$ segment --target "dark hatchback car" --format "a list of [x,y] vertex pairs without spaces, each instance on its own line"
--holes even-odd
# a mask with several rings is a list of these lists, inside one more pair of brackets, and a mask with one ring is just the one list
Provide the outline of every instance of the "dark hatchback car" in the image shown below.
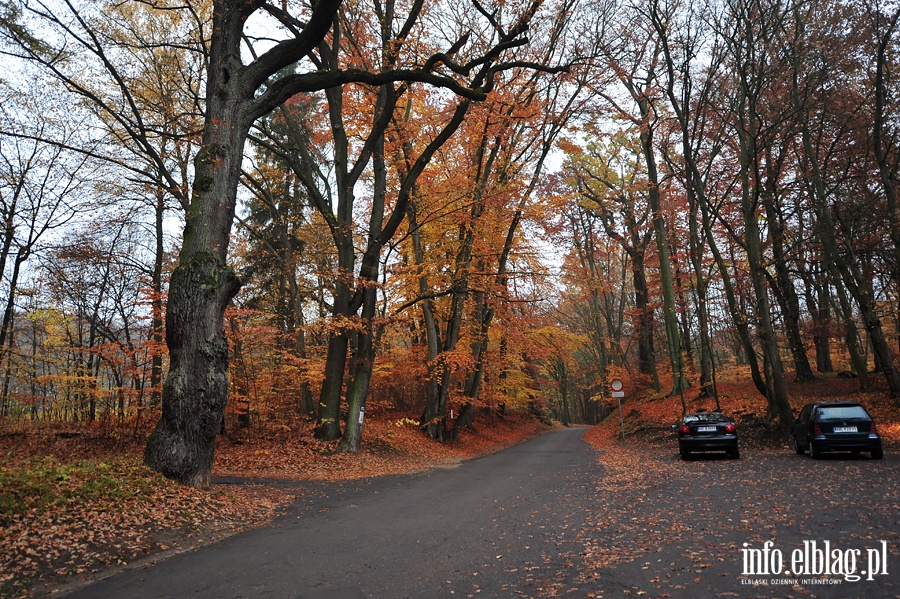
[[807,450],[812,458],[819,459],[824,452],[841,451],[848,451],[856,454],[868,451],[873,459],[883,459],[882,441],[873,419],[861,404],[853,402],[818,402],[805,405],[801,411],[798,418],[793,421],[792,432],[794,446],[797,454],[802,454]]
[[698,412],[686,414],[683,418],[681,423],[673,426],[678,432],[679,449],[682,460],[689,460],[693,452],[724,451],[731,458],[739,458],[737,428],[734,421],[719,412]]

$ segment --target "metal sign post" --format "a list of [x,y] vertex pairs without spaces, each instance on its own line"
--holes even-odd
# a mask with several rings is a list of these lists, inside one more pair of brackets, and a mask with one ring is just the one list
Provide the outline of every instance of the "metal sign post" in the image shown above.
[[623,391],[624,385],[621,379],[616,378],[612,380],[610,384],[612,392],[611,393],[611,397],[618,399],[618,407],[623,440],[625,439],[624,418],[622,408],[622,399],[625,395],[625,392]]

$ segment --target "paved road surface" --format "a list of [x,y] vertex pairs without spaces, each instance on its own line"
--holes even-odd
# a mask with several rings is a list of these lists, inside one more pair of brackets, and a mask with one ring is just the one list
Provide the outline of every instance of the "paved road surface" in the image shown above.
[[[883,461],[845,457],[816,461],[789,452],[742,450],[742,460],[711,458],[682,463],[668,438],[647,446],[633,446],[631,462],[611,453],[600,456],[581,440],[583,427],[555,431],[493,455],[421,474],[339,483],[303,483],[309,492],[285,515],[270,525],[149,567],[125,572],[76,591],[70,598],[230,598],[374,599],[484,597],[666,598],[785,597],[832,599],[851,597],[900,598],[900,507],[897,494],[900,466],[898,456],[889,452]],[[787,556],[805,540],[829,541],[841,550],[877,547],[881,539],[887,542],[888,573],[873,580],[826,586],[804,583],[783,585],[787,576],[742,576],[742,542],[760,550],[768,539]]]
[[461,597],[480,592],[484,596],[536,595],[546,580],[556,578],[560,554],[578,551],[572,540],[584,521],[581,506],[590,501],[592,478],[599,472],[595,454],[580,438],[585,429],[575,428],[549,433],[491,456],[468,461],[454,469],[439,469],[416,475],[386,477],[365,482],[331,485],[327,497],[304,503],[269,527],[247,532],[206,548],[176,557],[150,568],[127,572],[75,592],[71,598],[290,598],[342,598]]

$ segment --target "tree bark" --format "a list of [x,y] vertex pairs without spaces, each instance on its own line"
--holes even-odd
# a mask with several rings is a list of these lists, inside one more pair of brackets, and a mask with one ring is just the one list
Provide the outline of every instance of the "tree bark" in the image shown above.
[[801,271],[805,289],[805,299],[813,324],[813,340],[816,353],[816,370],[820,373],[829,373],[834,371],[831,353],[830,335],[831,317],[831,306],[830,295],[826,285],[816,277],[810,270]]
[[756,134],[755,125],[757,116],[751,107],[748,111],[744,125],[738,128],[741,141],[741,192],[744,227],[744,242],[755,298],[755,314],[757,322],[757,334],[763,350],[764,362],[768,393],[769,417],[778,417],[782,428],[788,428],[793,416],[787,396],[782,364],[771,316],[761,246],[761,241],[757,213],[758,202],[751,179],[751,172],[756,159]]
[[232,271],[213,252],[198,252],[188,260],[183,259],[172,275],[167,312],[167,339],[170,355],[170,371],[164,382],[162,417],[156,426],[145,449],[144,461],[148,466],[185,485],[207,488],[213,460],[214,440],[221,429],[228,392],[228,344],[223,328],[224,309],[239,287],[239,281]]

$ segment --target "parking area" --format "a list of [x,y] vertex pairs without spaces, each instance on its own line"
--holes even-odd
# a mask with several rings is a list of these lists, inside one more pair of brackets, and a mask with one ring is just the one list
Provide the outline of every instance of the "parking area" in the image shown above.
[[677,441],[659,437],[604,450],[599,460],[606,476],[598,479],[597,503],[585,526],[582,583],[589,597],[645,596],[650,597],[841,597],[894,598],[900,596],[900,492],[900,460],[895,450],[888,449],[882,461],[847,453],[826,454],[820,460],[796,454],[786,442],[784,449],[741,449],[741,460],[728,459],[724,454],[703,454],[688,462],[680,460]]

